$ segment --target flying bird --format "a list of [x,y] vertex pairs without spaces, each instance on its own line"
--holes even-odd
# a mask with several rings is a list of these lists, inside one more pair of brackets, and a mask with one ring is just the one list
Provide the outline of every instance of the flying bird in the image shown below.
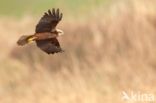
[[40,49],[48,54],[52,54],[60,52],[64,52],[63,51],[57,38],[59,36],[64,34],[62,30],[56,28],[57,24],[61,21],[63,15],[64,14],[60,13],[59,9],[55,9],[53,8],[52,10],[48,10],[48,12],[45,12],[43,16],[43,18],[42,16],[39,22],[36,26],[35,33],[32,35],[25,35],[21,36],[17,42],[18,45],[22,46],[34,41],[36,42],[37,47],[41,48]]

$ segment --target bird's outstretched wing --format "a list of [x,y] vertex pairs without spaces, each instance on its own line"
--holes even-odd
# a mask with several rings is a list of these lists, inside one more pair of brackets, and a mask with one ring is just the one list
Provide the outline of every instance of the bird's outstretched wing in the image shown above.
[[49,54],[55,54],[53,53],[63,52],[63,51],[60,46],[59,41],[55,38],[50,38],[52,39],[40,40],[36,41],[38,47],[45,52]]
[[36,31],[35,29],[36,33],[49,32],[53,31],[59,22],[62,18],[63,14],[59,12],[59,9],[55,10],[54,7],[52,10],[48,10],[48,12],[45,12],[45,13],[41,19],[40,20],[36,27]]

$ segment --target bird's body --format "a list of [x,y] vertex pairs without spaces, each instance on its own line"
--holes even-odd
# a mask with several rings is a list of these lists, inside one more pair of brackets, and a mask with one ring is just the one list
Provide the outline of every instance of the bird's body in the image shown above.
[[61,52],[63,51],[60,46],[59,41],[58,42],[57,37],[63,34],[63,31],[58,29],[56,29],[56,27],[59,22],[62,18],[62,13],[59,13],[59,9],[56,10],[54,9],[53,8],[51,12],[49,9],[47,14],[46,12],[39,22],[36,27],[35,33],[32,35],[25,35],[21,36],[17,42],[17,44],[22,46],[30,42],[35,41],[36,41],[37,46],[42,50],[47,53],[49,54],[53,54],[56,53]]

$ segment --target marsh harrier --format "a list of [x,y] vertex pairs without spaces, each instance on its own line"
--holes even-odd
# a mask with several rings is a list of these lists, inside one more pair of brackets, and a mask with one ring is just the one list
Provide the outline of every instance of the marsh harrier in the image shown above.
[[38,47],[45,52],[49,54],[53,54],[56,53],[61,52],[63,51],[60,46],[59,41],[58,42],[57,37],[63,34],[63,31],[58,29],[56,29],[57,24],[61,21],[63,14],[59,12],[59,9],[55,10],[54,7],[52,10],[48,10],[48,12],[45,12],[45,13],[36,26],[36,29],[34,34],[32,35],[25,35],[21,36],[17,42],[18,45],[22,46],[29,43],[30,42],[35,41]]

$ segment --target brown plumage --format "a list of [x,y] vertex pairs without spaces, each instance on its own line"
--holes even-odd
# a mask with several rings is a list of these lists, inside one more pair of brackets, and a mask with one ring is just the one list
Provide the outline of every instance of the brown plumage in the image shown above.
[[62,32],[64,31],[62,31],[58,29],[56,29],[57,24],[61,21],[63,14],[59,12],[59,9],[56,10],[54,9],[50,10],[47,11],[49,12],[45,12],[45,13],[41,19],[40,20],[36,27],[35,34],[31,35],[27,35],[21,36],[17,42],[17,44],[22,46],[32,41],[36,41],[37,46],[42,50],[47,53],[49,54],[53,54],[56,53],[61,52],[63,51],[60,46],[59,41],[57,39],[58,36],[64,33]]

